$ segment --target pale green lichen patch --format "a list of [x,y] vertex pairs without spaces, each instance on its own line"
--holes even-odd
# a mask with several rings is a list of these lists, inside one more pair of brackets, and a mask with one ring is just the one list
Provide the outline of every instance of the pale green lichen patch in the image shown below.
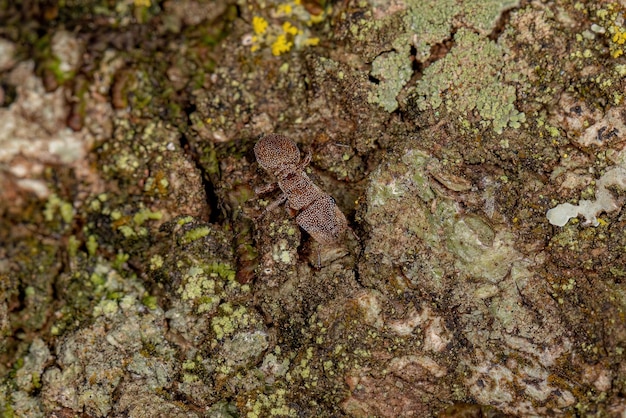
[[402,162],[411,168],[412,177],[410,179],[411,184],[416,187],[418,195],[423,201],[428,202],[435,198],[435,195],[429,184],[429,179],[426,167],[431,160],[429,155],[419,150],[412,150],[402,155]]
[[126,239],[146,237],[149,233],[149,229],[145,226],[143,226],[147,221],[154,220],[161,220],[164,214],[160,211],[155,211],[145,208],[141,208],[132,216],[125,216],[120,210],[116,209],[110,210],[108,208],[101,211],[104,213],[108,213],[112,221],[114,226],[122,235]]
[[[494,333],[485,338],[481,327],[473,319],[461,320],[465,337],[474,344],[494,353],[503,352],[524,358],[525,367],[504,363],[501,371],[516,389],[500,384],[487,396],[476,383],[478,379],[489,378],[491,359],[482,360],[462,355],[452,363],[465,362],[470,377],[466,387],[484,403],[499,396],[513,401],[517,390],[523,390],[525,396],[543,406],[547,394],[558,388],[559,394],[557,401],[563,405],[572,405],[575,396],[568,385],[549,379],[550,367],[564,353],[563,342],[570,331],[558,321],[546,321],[547,314],[535,317],[537,309],[555,315],[580,286],[580,280],[553,280],[552,295],[546,294],[544,277],[538,277],[535,265],[542,262],[539,255],[530,260],[517,247],[519,237],[508,228],[496,223],[482,212],[470,212],[455,197],[457,188],[442,188],[447,182],[434,172],[449,163],[421,151],[403,150],[384,161],[372,174],[367,192],[367,211],[364,217],[369,226],[368,259],[361,264],[361,279],[368,276],[368,270],[385,278],[368,284],[379,291],[377,298],[410,292],[411,285],[433,294],[441,307],[440,312],[447,312],[447,306],[461,306],[481,323],[491,321],[490,329],[500,330],[496,339],[503,348],[493,349]],[[360,315],[376,329],[377,305],[362,295],[361,304],[368,302],[373,308],[370,315]],[[367,359],[370,351],[359,346],[351,351],[360,358]],[[390,267],[402,269],[402,277],[395,281],[388,273]],[[415,326],[407,327],[411,320],[396,328],[407,336]],[[426,338],[420,352],[427,347],[446,347]],[[531,375],[537,378],[537,386],[529,385],[524,381]],[[539,361],[524,354],[543,352]],[[473,189],[463,187],[464,203]],[[385,193],[391,183],[400,193]],[[424,182],[431,192],[419,194]],[[499,175],[498,180],[508,185],[512,182]],[[588,244],[579,239],[579,246]]]
[[283,239],[276,244],[272,247],[272,257],[275,261],[280,262],[286,264],[292,264],[294,260],[293,251],[288,241]]
[[483,232],[490,235],[494,233],[488,225],[482,221],[471,223],[477,218],[467,217],[456,219],[451,231],[447,234],[448,238],[447,244],[450,251],[458,257],[458,266],[468,274],[493,282],[498,282],[504,278],[509,271],[512,263],[520,259],[520,254],[512,247],[513,237],[504,235],[486,240],[482,238]]
[[257,359],[267,350],[269,342],[268,333],[263,329],[256,329],[242,329],[223,341],[220,345],[220,352],[222,355],[220,359],[220,366],[226,369],[235,369],[250,362],[253,359]]
[[194,221],[194,218],[191,216],[181,216],[183,217],[179,217],[176,221],[176,223],[180,226],[190,223]]
[[[432,101],[429,108],[436,109],[440,106],[440,96],[447,91],[462,90],[468,78],[477,85],[468,87],[476,92],[459,111],[464,112],[477,109],[481,117],[492,123],[496,131],[500,133],[505,126],[518,127],[520,122],[524,122],[523,115],[514,109],[515,89],[511,86],[503,86],[500,82],[482,78],[482,73],[475,70],[463,71],[463,65],[479,67],[484,63],[485,53],[487,58],[493,62],[486,67],[490,73],[489,66],[502,66],[503,54],[500,50],[493,57],[489,56],[490,51],[483,52],[482,49],[488,49],[469,37],[469,33],[484,42],[488,42],[487,36],[494,27],[505,10],[518,6],[519,0],[480,0],[472,2],[462,2],[454,0],[434,1],[409,0],[406,4],[406,8],[403,12],[400,32],[391,43],[391,50],[379,54],[373,61],[370,75],[379,81],[368,96],[369,103],[376,103],[389,112],[395,111],[399,105],[396,98],[409,81],[413,73],[413,64],[409,55],[410,45],[415,48],[415,60],[423,63],[428,61],[433,47],[452,37],[454,21],[463,21],[468,28],[459,29],[454,37],[460,48],[470,49],[460,57],[455,56],[455,62],[448,64],[451,70],[441,73],[446,68],[441,64],[432,69],[426,69],[423,79],[418,84],[417,93]],[[388,18],[384,23],[373,25],[362,24],[364,31],[381,31],[385,33],[385,26],[399,24],[392,18]],[[497,77],[500,68],[495,68],[490,77]],[[481,33],[476,35],[472,29]],[[438,74],[438,79],[431,78]],[[471,99],[478,99],[476,103]]]
[[412,66],[409,57],[409,44],[405,42],[399,42],[397,48],[393,51],[384,53],[380,55],[374,60],[370,74],[380,81],[374,92],[371,92],[368,99],[370,103],[377,103],[388,112],[392,112],[398,108],[397,96],[406,83],[410,80],[412,73]]
[[188,231],[182,236],[180,240],[181,244],[188,244],[194,241],[198,240],[207,236],[211,233],[211,228],[204,226],[202,226]]
[[[483,217],[466,214],[462,214],[453,200],[435,196],[428,173],[428,167],[434,167],[440,164],[438,160],[419,150],[410,150],[402,154],[401,161],[391,161],[382,165],[372,176],[372,180],[367,192],[368,198],[368,209],[367,216],[376,219],[374,231],[383,235],[395,236],[399,245],[390,248],[386,246],[384,251],[373,246],[369,249],[372,253],[380,251],[385,254],[410,259],[420,252],[417,242],[428,246],[429,251],[454,256],[454,264],[464,273],[481,280],[493,283],[497,283],[507,275],[513,263],[522,257],[512,246],[513,235],[495,231]],[[444,268],[444,258],[434,258],[428,261],[433,280],[437,277],[436,271]],[[390,219],[390,208],[397,208],[397,214]]]
[[[41,386],[41,376],[43,373],[45,364],[50,360],[50,356],[51,354],[46,344],[41,339],[37,338],[30,345],[28,353],[18,365],[19,366],[15,372],[15,381],[20,390],[29,393],[40,388]],[[0,400],[0,405],[4,404]]]
[[212,318],[211,323],[212,329],[217,339],[220,340],[233,334],[238,328],[245,328],[256,323],[257,321],[255,317],[250,314],[245,306],[240,306],[234,307],[228,302],[219,306],[220,313],[216,316]]
[[127,225],[122,225],[118,227],[118,230],[126,239],[134,237],[137,235],[134,229],[131,227]]
[[137,297],[128,292],[137,291],[125,285],[123,277],[114,269],[109,265],[100,263],[95,265],[94,270],[89,279],[92,289],[93,295],[101,298],[98,303],[94,306],[92,314],[95,317],[103,316],[106,317],[112,317],[117,314],[119,309],[126,310],[130,309],[137,304]]
[[215,289],[215,284],[214,280],[208,279],[208,275],[204,273],[203,269],[196,267],[191,267],[187,273],[183,280],[184,285],[179,288],[179,292],[183,300],[190,300],[198,298],[206,291],[214,293]]
[[71,223],[75,213],[72,203],[62,200],[57,194],[52,194],[48,199],[44,212],[44,218],[49,222],[53,221],[57,215],[61,217],[60,218],[66,225]]
[[152,211],[148,209],[142,209],[136,213],[133,217],[133,222],[134,220],[135,225],[140,226],[148,220],[160,220],[163,216],[162,212],[158,211]]
[[288,392],[284,389],[278,389],[274,392],[269,394],[270,395],[261,394],[253,401],[246,405],[246,409],[249,411],[246,415],[247,418],[260,418],[268,416],[273,417],[297,417],[298,415],[296,410],[289,406],[287,399]]
[[94,309],[93,315],[96,317],[100,316],[111,317],[116,314],[118,310],[118,306],[116,301],[112,300],[102,300]]
[[501,71],[504,65],[504,52],[501,46],[466,29],[460,29],[455,36],[455,45],[444,58],[434,63],[425,70],[423,79],[416,86],[414,92],[419,107],[424,110],[429,109],[436,110],[443,106],[449,113],[465,115],[470,112],[475,112],[483,119],[483,123],[490,124],[497,133],[501,133],[505,127],[518,128],[526,116],[515,108],[516,92],[515,87],[504,82]]
[[462,11],[462,6],[455,0],[445,0],[441,1],[435,0],[422,1],[418,0],[412,0],[408,2],[408,11],[404,18],[405,23],[409,32],[416,35],[413,43],[417,51],[416,58],[420,61],[424,61],[429,57],[431,47],[436,44],[441,42],[448,37],[451,31],[453,18]]
[[229,286],[239,286],[234,280],[235,276],[235,271],[227,264],[214,262],[214,263],[191,266],[183,276],[182,283],[176,292],[181,295],[182,300],[192,302],[195,306],[198,313],[208,312],[214,310],[223,298],[227,296]]
[[[426,166],[431,159],[427,154],[419,150],[410,150],[402,156],[402,164],[392,164],[381,166],[380,175],[380,181],[370,183],[368,194],[370,199],[370,207],[374,208],[383,207],[387,204],[389,200],[400,201],[408,194],[412,194],[416,193],[424,202],[429,202],[435,197],[434,193],[429,184]],[[411,178],[407,178],[406,174],[407,167],[410,167]]]
[[155,296],[147,295],[141,299],[141,303],[149,309],[153,310],[157,309],[158,305],[158,300]]
[[89,255],[93,256],[96,254],[98,247],[98,243],[96,237],[93,235],[89,235],[86,243],[86,247]]
[[164,261],[163,257],[159,254],[155,254],[155,255],[151,257],[149,266],[151,270],[155,270],[161,268],[163,265]]
[[475,0],[470,2],[462,1],[463,13],[461,19],[471,27],[478,30],[481,34],[486,35],[490,33],[496,25],[502,14],[505,11],[519,6],[520,0]]
[[80,243],[76,236],[75,235],[71,235],[68,239],[68,253],[71,258],[72,258],[76,257]]

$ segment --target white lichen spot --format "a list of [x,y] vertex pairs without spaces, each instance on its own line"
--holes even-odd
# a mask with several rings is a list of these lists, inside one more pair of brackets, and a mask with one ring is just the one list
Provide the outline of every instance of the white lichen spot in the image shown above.
[[574,205],[570,203],[563,203],[547,211],[546,216],[551,225],[562,226],[566,225],[569,220],[580,215],[585,216],[586,223],[597,227],[600,223],[597,218],[597,215],[603,212],[612,212],[617,210],[624,204],[624,197],[615,197],[607,187],[616,186],[626,191],[626,169],[618,166],[609,170],[598,180],[596,190],[595,201],[581,199],[578,205]]

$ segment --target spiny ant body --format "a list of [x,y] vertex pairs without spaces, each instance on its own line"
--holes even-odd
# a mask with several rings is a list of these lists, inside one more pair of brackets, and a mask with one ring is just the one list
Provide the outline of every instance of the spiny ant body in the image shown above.
[[[313,183],[303,170],[309,164],[311,157],[310,153],[301,161],[300,152],[296,144],[290,139],[282,135],[271,134],[262,138],[256,143],[254,150],[257,161],[267,172],[276,176],[278,181],[255,191],[260,194],[273,190],[277,184],[283,193],[280,198],[268,205],[267,211],[272,210],[286,202],[287,207],[295,211],[300,211],[296,218],[296,222],[321,245],[328,245],[337,242],[342,232],[348,227],[346,218],[336,204],[334,199]],[[318,250],[318,266],[320,256]]]

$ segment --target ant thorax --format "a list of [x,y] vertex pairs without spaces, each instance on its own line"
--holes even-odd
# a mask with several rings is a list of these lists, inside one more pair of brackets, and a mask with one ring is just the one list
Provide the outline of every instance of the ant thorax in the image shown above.
[[276,168],[273,174],[277,178],[279,182],[284,181],[286,181],[288,177],[292,176],[297,172],[299,168],[297,164],[287,164],[281,167],[277,168]]
[[295,210],[300,210],[307,207],[316,200],[324,196],[326,194],[319,189],[303,171],[299,172],[294,172],[278,182],[281,189],[287,197],[288,206]]

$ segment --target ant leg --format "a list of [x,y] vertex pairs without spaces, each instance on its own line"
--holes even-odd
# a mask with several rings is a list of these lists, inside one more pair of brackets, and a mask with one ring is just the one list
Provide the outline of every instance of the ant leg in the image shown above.
[[321,244],[319,243],[317,243],[317,266],[316,266],[318,270],[321,269]]
[[263,186],[256,187],[254,190],[256,195],[260,194],[263,194],[268,193],[276,189],[278,184],[275,181],[274,183],[270,183]]
[[298,170],[302,170],[307,166],[309,165],[312,157],[312,153],[309,151],[302,160],[297,166],[297,167]]
[[317,268],[318,270],[321,269],[321,253],[319,247],[318,249],[318,253]]
[[262,218],[266,213],[272,211],[282,204],[287,200],[287,196],[283,193],[279,198],[269,204],[262,213],[257,219],[257,220]]
[[287,196],[284,194],[282,194],[279,198],[275,200],[268,205],[265,210],[268,211],[272,211],[282,204],[287,201]]

